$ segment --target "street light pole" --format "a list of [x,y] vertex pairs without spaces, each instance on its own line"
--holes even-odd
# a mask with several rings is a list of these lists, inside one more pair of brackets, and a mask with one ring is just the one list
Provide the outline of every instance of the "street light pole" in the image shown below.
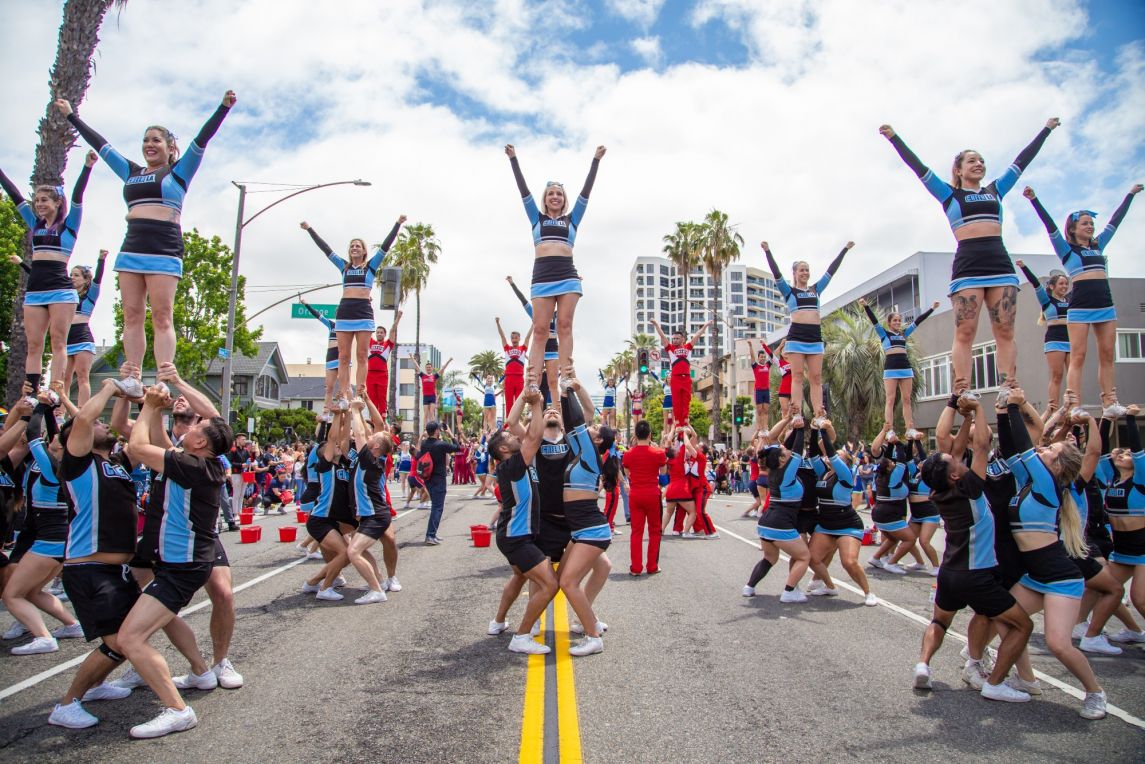
[[246,184],[234,181],[231,183],[240,191],[236,223],[236,228],[233,253],[231,284],[228,306],[228,316],[222,379],[220,395],[222,417],[229,423],[231,411],[232,360],[235,328],[236,308],[242,237],[244,227],[273,207],[300,194],[323,188],[340,185],[371,186],[370,182],[359,179],[306,186],[277,200],[263,208],[247,219],[243,219],[245,208]]

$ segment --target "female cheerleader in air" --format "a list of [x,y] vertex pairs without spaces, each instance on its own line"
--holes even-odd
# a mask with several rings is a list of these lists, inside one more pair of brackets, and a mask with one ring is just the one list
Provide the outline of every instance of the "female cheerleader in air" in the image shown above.
[[1067,217],[1065,236],[1061,233],[1030,187],[1026,187],[1023,193],[1031,202],[1048,233],[1053,247],[1072,281],[1067,313],[1067,326],[1070,354],[1065,388],[1081,397],[1082,374],[1086,357],[1089,332],[1092,325],[1099,356],[1098,377],[1105,417],[1124,416],[1125,410],[1117,401],[1114,372],[1114,350],[1116,338],[1116,314],[1108,281],[1107,260],[1104,250],[1124,218],[1133,199],[1144,187],[1137,183],[1130,190],[1101,233],[1095,236],[1095,213],[1088,210],[1075,211]]
[[[68,358],[67,347],[69,328],[76,310],[77,296],[75,287],[68,275],[67,264],[75,245],[82,217],[82,197],[97,155],[90,151],[72,192],[70,212],[62,186],[39,185],[35,188],[31,204],[25,200],[16,185],[0,170],[0,185],[16,206],[17,211],[28,228],[32,246],[32,260],[28,275],[23,311],[27,349],[25,361],[25,373],[34,395],[39,391],[46,334],[50,338],[51,354],[50,374],[52,380],[63,379]],[[10,261],[23,264],[20,258],[13,254]]]
[[530,349],[530,363],[536,377],[540,378],[543,365],[543,345],[549,317],[556,311],[556,317],[560,368],[566,368],[571,362],[573,347],[573,317],[578,300],[583,293],[580,278],[573,262],[573,248],[579,226],[584,214],[600,162],[606,151],[604,146],[597,146],[586,181],[571,211],[566,213],[568,202],[563,185],[553,181],[546,183],[542,201],[542,210],[538,208],[526,184],[517,159],[514,146],[510,144],[505,147],[532,231],[535,248],[535,258],[530,296],[533,309],[533,345]]
[[95,355],[95,342],[89,323],[101,290],[101,283],[108,251],[101,249],[94,272],[89,266],[76,266],[72,268],[71,279],[77,293],[77,308],[67,335],[67,363],[65,371],[65,390],[70,389],[73,373],[77,383],[77,404],[82,407],[91,396],[90,371]]
[[1002,199],[1036,155],[1051,132],[1061,124],[1059,119],[1051,118],[1033,140],[995,181],[983,185],[986,169],[984,158],[974,150],[963,150],[954,157],[951,184],[944,182],[911,151],[890,125],[882,125],[879,130],[942,206],[958,243],[953,263],[949,292],[955,312],[955,332],[952,354],[953,373],[956,387],[969,383],[971,371],[971,349],[983,305],[989,310],[997,351],[997,365],[1004,386],[1009,386],[1016,372],[1016,351],[1014,340],[1018,280],[1001,238]]
[[917,437],[918,431],[914,428],[911,396],[913,388],[914,376],[907,353],[907,340],[922,322],[928,318],[940,304],[935,303],[903,329],[903,315],[895,311],[887,315],[887,327],[883,327],[865,299],[861,298],[857,301],[862,306],[880,339],[885,354],[883,375],[885,394],[884,421],[893,422],[896,395],[901,392],[903,413],[906,428],[905,435],[908,440]]
[[376,327],[370,297],[376,274],[407,216],[401,215],[374,255],[368,259],[366,242],[359,238],[351,239],[348,251],[349,260],[339,257],[306,221],[300,224],[336,268],[341,272],[343,291],[335,317],[335,330],[338,342],[338,380],[339,396],[336,407],[342,411],[348,410],[350,393],[350,367],[355,366],[355,390],[360,395],[366,396],[366,384],[368,352],[371,336]]
[[1041,310],[1037,323],[1047,326],[1044,337],[1044,353],[1049,371],[1049,380],[1047,392],[1047,406],[1050,411],[1056,410],[1062,401],[1062,380],[1069,361],[1070,342],[1067,327],[1067,317],[1069,304],[1070,280],[1064,273],[1054,272],[1043,283],[1020,259],[1015,263],[1022,271],[1028,281],[1034,288]]
[[603,398],[601,407],[602,423],[612,428],[616,428],[616,381],[613,377],[606,378],[602,371],[598,371],[598,376],[603,386]]
[[765,240],[761,245],[779,290],[788,307],[791,322],[784,349],[784,355],[791,365],[792,379],[790,412],[795,420],[802,420],[803,382],[805,375],[809,383],[812,411],[823,409],[822,371],[823,349],[820,308],[821,293],[827,287],[848,251],[854,246],[854,241],[849,241],[828,267],[826,272],[815,284],[810,284],[810,268],[806,261],[796,261],[792,266],[794,285],[789,284],[783,276]]
[[[237,100],[234,91],[227,90],[219,106],[191,143],[186,153],[181,155],[174,135],[164,127],[152,125],[145,130],[142,149],[145,165],[141,166],[127,159],[79,118],[67,100],[56,100],[57,108],[124,183],[124,197],[128,207],[127,232],[113,268],[118,274],[124,318],[123,347],[127,362],[141,369],[146,349],[145,318],[149,306],[154,337],[154,355],[157,366],[174,362],[176,347],[173,308],[176,290],[183,273],[184,248],[181,225],[181,211],[188,188],[198,169],[207,145]],[[127,396],[135,398],[143,397],[142,383],[137,376],[116,383]]]

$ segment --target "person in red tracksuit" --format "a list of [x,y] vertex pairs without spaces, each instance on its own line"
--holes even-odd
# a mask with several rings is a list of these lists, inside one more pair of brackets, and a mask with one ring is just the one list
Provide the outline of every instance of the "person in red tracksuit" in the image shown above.
[[402,313],[399,309],[395,314],[393,325],[388,334],[384,327],[377,327],[375,337],[368,346],[366,386],[367,396],[384,418],[387,411],[389,379],[389,357],[396,344],[396,332]]
[[781,418],[787,418],[791,405],[791,399],[792,377],[790,364],[784,355],[781,347],[777,345],[776,355],[778,359],[778,364],[780,376],[780,383],[778,393],[781,406]]
[[673,531],[682,533],[683,538],[719,538],[718,533],[706,510],[706,504],[712,492],[711,486],[706,476],[707,458],[707,445],[701,445],[695,449],[695,453],[686,457],[684,463],[684,472],[687,490],[692,498],[695,514],[691,529],[686,530],[685,523],[687,512],[678,506],[674,514]]
[[688,425],[674,427],[671,436],[671,447],[667,455],[669,480],[665,495],[666,502],[665,513],[661,528],[670,535],[677,536],[681,535],[680,530],[667,531],[669,522],[678,510],[683,510],[685,516],[682,527],[691,539],[696,515],[695,504],[688,481],[686,464],[694,461],[697,450],[694,444],[694,432]]
[[[668,463],[665,451],[651,443],[651,426],[646,420],[635,424],[636,443],[623,454],[622,463],[629,480],[629,504],[631,516],[630,561],[630,574],[637,577],[646,569],[650,576],[660,572],[658,558],[662,532],[660,524],[661,510],[661,490],[659,484],[659,472]],[[643,534],[646,523],[648,528],[647,565],[644,564]]]
[[509,412],[517,398],[523,392],[525,364],[528,349],[532,333],[532,326],[528,331],[522,344],[520,332],[512,331],[507,341],[499,317],[495,321],[505,355],[503,388],[505,402],[504,417],[507,422]]
[[707,322],[698,329],[691,339],[685,342],[683,333],[678,331],[673,333],[670,342],[658,321],[652,318],[651,323],[657,332],[671,365],[670,385],[672,394],[673,421],[678,427],[687,424],[692,393],[691,367],[690,363],[693,346],[701,337],[711,322]]

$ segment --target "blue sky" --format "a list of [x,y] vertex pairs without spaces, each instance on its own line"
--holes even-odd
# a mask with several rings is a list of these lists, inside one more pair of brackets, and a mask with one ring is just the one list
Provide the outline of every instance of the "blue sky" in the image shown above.
[[[992,168],[1004,167],[1051,115],[1064,119],[1024,178],[1057,216],[1080,206],[1108,213],[1145,171],[1145,4],[1039,0],[960,0],[959,4],[914,0],[568,0],[558,3],[529,0],[392,0],[319,4],[302,0],[201,0],[180,4],[135,0],[103,26],[92,86],[79,112],[130,157],[145,124],[166,124],[182,137],[193,136],[227,87],[238,91],[239,103],[212,142],[184,206],[183,226],[232,240],[236,198],[231,180],[315,183],[360,177],[374,182],[370,188],[338,187],[297,198],[263,216],[245,232],[242,271],[251,285],[250,313],[289,293],[286,284],[327,284],[335,275],[297,227],[306,218],[338,249],[355,235],[379,242],[399,212],[436,226],[443,254],[423,298],[422,333],[448,357],[463,359],[495,344],[494,315],[519,323],[520,310],[502,278],[528,279],[533,250],[502,146],[514,142],[531,184],[555,179],[579,185],[596,144],[609,146],[576,247],[586,293],[577,317],[577,360],[593,369],[619,350],[628,334],[628,273],[633,256],[660,253],[661,238],[680,220],[698,219],[714,206],[728,213],[748,242],[741,260],[761,266],[757,242],[766,237],[775,251],[822,268],[845,240],[858,246],[834,281],[842,291],[917,250],[950,251],[953,241],[941,211],[876,132],[887,121],[938,171],[959,148],[979,148]],[[0,163],[12,178],[27,177],[60,20],[58,4],[26,2],[0,25],[0,64],[7,74],[5,108],[0,111]],[[114,251],[123,235],[122,188],[105,168],[95,168],[75,261],[90,263],[101,246]],[[324,335],[283,308],[264,313],[266,334],[279,340],[289,361],[321,356]],[[1145,209],[1133,209],[1109,251],[1114,275],[1145,276]],[[1049,252],[1047,239],[1024,199],[1007,196],[1004,236],[1011,253]],[[97,339],[112,339],[111,300],[92,319]],[[164,56],[141,57],[161,28]],[[83,158],[79,146],[70,154],[69,182]],[[336,302],[337,290],[315,293],[315,301]]]

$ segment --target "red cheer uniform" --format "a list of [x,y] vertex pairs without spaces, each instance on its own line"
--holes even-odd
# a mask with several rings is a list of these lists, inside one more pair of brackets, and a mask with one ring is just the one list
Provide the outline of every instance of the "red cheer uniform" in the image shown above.
[[692,385],[690,359],[693,347],[691,343],[685,343],[679,346],[668,344],[664,349],[667,356],[671,363],[670,385],[672,396],[672,404],[673,422],[677,425],[687,424],[692,393]]
[[384,417],[387,411],[389,374],[389,357],[394,345],[389,339],[379,342],[375,338],[369,343],[368,350],[366,385],[367,395]]
[[516,400],[524,390],[524,376],[527,346],[523,345],[503,345],[505,355],[504,378],[503,382],[505,403],[504,416],[506,421],[511,410]]
[[650,574],[658,571],[658,557],[661,538],[661,495],[658,479],[659,471],[667,462],[665,451],[655,446],[647,445],[635,445],[623,454],[622,463],[629,475],[629,507],[631,516],[630,559],[630,571],[638,575],[645,569],[643,553],[643,537],[645,525],[648,529],[647,569]]

